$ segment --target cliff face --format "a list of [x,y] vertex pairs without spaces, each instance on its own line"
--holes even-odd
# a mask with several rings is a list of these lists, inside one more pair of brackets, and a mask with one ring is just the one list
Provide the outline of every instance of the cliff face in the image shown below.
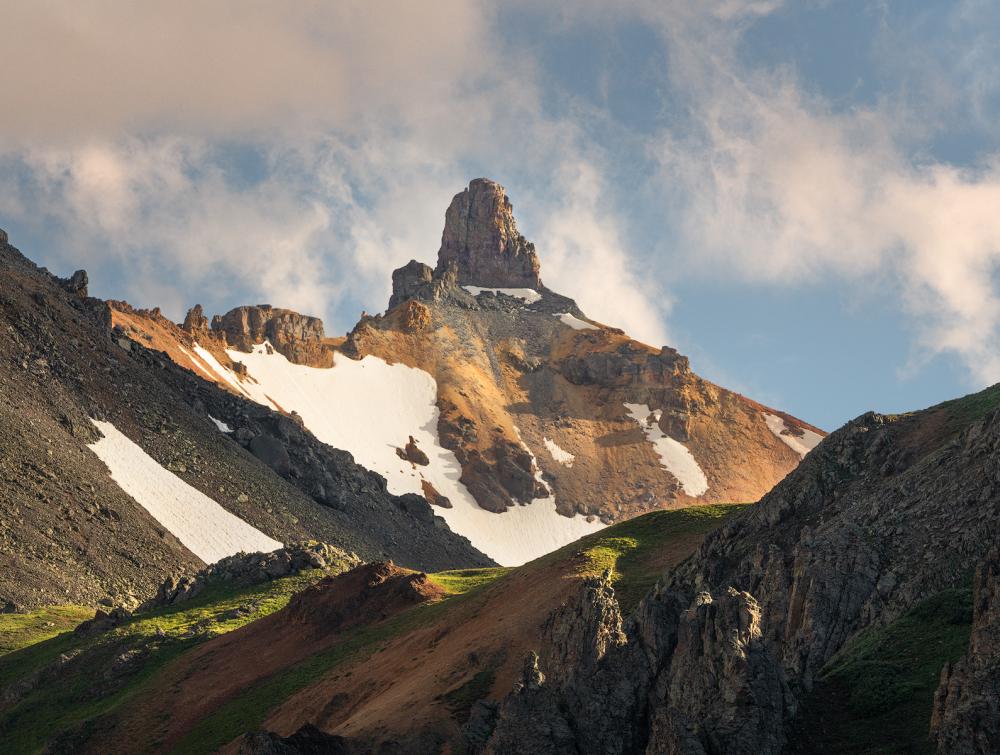
[[520,234],[513,216],[512,207],[503,187],[487,178],[474,179],[465,190],[454,197],[446,213],[445,225],[436,270],[443,271],[452,263],[456,264],[458,284],[488,287],[539,289],[541,285],[539,260],[533,245]]
[[[332,351],[324,346],[325,333],[322,320],[286,309],[273,308],[269,305],[237,307],[222,315],[217,315],[212,319],[211,329],[213,333],[224,337],[227,344],[242,351],[249,351],[254,345],[267,341],[279,352],[295,363],[315,367],[328,367],[332,365]],[[194,322],[201,324],[202,320],[194,318]]]
[[973,588],[973,624],[968,654],[955,663],[946,665],[942,671],[940,685],[935,697],[931,730],[941,754],[966,755],[1000,751],[1000,547],[995,547],[978,567]]
[[[555,735],[549,742],[554,752],[778,753],[786,746],[786,729],[823,666],[859,631],[894,620],[924,598],[964,583],[969,564],[985,557],[995,542],[994,528],[981,526],[1000,517],[994,460],[1000,449],[1000,411],[981,412],[980,406],[1000,404],[997,388],[992,393],[954,402],[903,418],[867,414],[828,437],[801,465],[758,504],[709,537],[692,558],[667,577],[665,584],[648,595],[625,626],[627,641],[615,647],[587,679],[575,679],[562,659],[586,651],[587,641],[571,650],[551,636],[542,640],[539,656],[556,652],[556,658],[537,667],[553,700],[544,708],[554,721],[528,721],[517,688],[500,708],[499,720],[509,729],[520,725],[574,733],[569,743]],[[976,615],[969,657],[944,671],[934,720],[941,752],[995,752],[997,725],[997,567],[994,553],[980,569],[976,590]],[[505,728],[497,728],[494,751],[504,752]],[[582,616],[593,610],[585,601],[578,613]],[[613,692],[614,705],[601,704]]]

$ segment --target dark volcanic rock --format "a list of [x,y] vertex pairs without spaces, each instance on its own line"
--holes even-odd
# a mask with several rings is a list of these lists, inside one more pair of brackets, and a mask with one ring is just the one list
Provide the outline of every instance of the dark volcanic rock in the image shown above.
[[457,264],[458,284],[487,287],[540,288],[542,284],[539,274],[540,264],[533,245],[519,233],[513,216],[512,207],[503,187],[488,179],[480,178],[472,181],[467,189],[455,196],[446,213],[445,225],[438,257],[437,271],[443,270],[451,263]]
[[272,732],[264,731],[253,732],[244,736],[239,749],[239,755],[359,755],[370,750],[358,747],[342,737],[325,733],[313,726],[306,725],[289,737],[283,737]]
[[[761,502],[706,538],[695,555],[671,573],[640,605],[624,627],[627,643],[612,645],[590,673],[574,675],[572,668],[587,669],[595,632],[548,632],[540,644],[536,691],[522,681],[503,704],[488,752],[511,752],[519,727],[538,752],[778,753],[784,749],[789,725],[820,671],[849,639],[869,627],[893,621],[929,595],[964,583],[968,561],[982,559],[994,545],[1000,502],[994,493],[995,460],[1000,452],[1000,410],[968,418],[979,396],[899,418],[867,414],[829,436]],[[999,560],[994,550],[977,577],[975,622],[969,656],[944,671],[936,702],[935,729],[941,752],[997,752],[1000,651]]]
[[193,574],[170,577],[162,583],[155,596],[141,606],[141,610],[184,602],[196,596],[209,586],[224,585],[231,588],[249,586],[296,574],[306,569],[345,570],[356,566],[361,562],[354,554],[350,554],[337,547],[322,543],[294,543],[270,553],[237,554],[223,559]]
[[88,290],[89,278],[86,270],[81,269],[74,272],[64,283],[64,287],[72,294],[82,299],[88,298]]
[[973,624],[968,655],[953,664],[946,665],[942,672],[940,685],[936,693],[931,729],[941,755],[971,755],[1000,752],[1000,547],[994,549],[977,570],[973,592]]
[[426,298],[433,282],[433,271],[431,267],[412,259],[410,262],[392,272],[392,294],[388,306],[390,310],[405,301],[414,298]]
[[269,434],[262,434],[255,437],[249,442],[249,449],[254,455],[273,469],[281,476],[287,476],[291,470],[291,460],[287,450],[280,440]]

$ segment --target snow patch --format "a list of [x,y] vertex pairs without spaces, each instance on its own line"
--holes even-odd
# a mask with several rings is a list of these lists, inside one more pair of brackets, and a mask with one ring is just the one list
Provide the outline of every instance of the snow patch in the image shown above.
[[88,446],[108,467],[115,482],[194,554],[208,564],[240,552],[269,552],[283,547],[282,543],[269,537],[223,507],[164,468],[110,423],[92,420],[104,437]]
[[542,296],[536,290],[528,288],[487,288],[475,286],[462,286],[465,290],[474,296],[478,296],[481,293],[489,291],[495,294],[505,294],[512,297],[520,299],[529,305],[541,300]]
[[560,314],[554,315],[564,324],[575,330],[598,329],[593,325],[580,319],[569,313],[562,313]]
[[233,431],[231,427],[228,424],[209,415],[209,419],[213,422],[220,431],[224,433],[232,433]]
[[572,467],[575,457],[574,455],[566,451],[557,445],[556,442],[546,437],[543,437],[544,444],[555,461],[567,467]]
[[183,345],[179,345],[179,349],[187,356],[196,369],[202,373],[208,380],[215,382],[217,378],[202,362],[199,358],[187,350]]
[[802,457],[809,453],[824,438],[820,434],[802,427],[803,436],[797,436],[788,431],[784,419],[776,415],[765,413],[765,420],[770,431]]
[[708,481],[703,471],[689,450],[681,443],[665,435],[658,425],[662,413],[661,409],[651,412],[648,405],[624,403],[626,410],[633,420],[637,422],[644,431],[648,440],[652,443],[661,460],[662,465],[680,482],[685,494],[694,497],[701,496],[709,489]]
[[[277,351],[268,355],[266,345],[259,345],[249,354],[231,351],[230,356],[243,362],[253,380],[242,383],[243,391],[260,403],[278,402],[286,411],[296,411],[316,437],[334,447],[350,451],[358,463],[386,477],[389,491],[395,494],[414,493],[422,495],[421,478],[425,479],[441,494],[449,498],[453,507],[434,509],[455,532],[468,538],[473,545],[503,565],[520,565],[602,528],[600,521],[588,522],[581,516],[567,517],[557,513],[553,497],[514,507],[499,514],[482,509],[459,479],[462,469],[453,453],[440,445],[438,434],[437,386],[431,374],[402,364],[391,364],[371,355],[357,361],[336,353],[332,368],[316,368],[293,364]],[[401,465],[395,449],[404,446],[411,434],[431,462],[416,475],[409,465]]]

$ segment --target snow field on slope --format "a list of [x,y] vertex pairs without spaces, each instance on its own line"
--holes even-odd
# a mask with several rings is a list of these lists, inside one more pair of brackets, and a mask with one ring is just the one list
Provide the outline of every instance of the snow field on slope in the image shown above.
[[233,432],[232,428],[228,424],[209,415],[209,418],[221,432],[228,434]]
[[555,315],[561,322],[574,330],[597,329],[595,326],[576,317],[568,312]]
[[88,446],[108,467],[115,482],[194,554],[208,564],[239,552],[268,552],[281,548],[283,544],[269,537],[223,507],[163,467],[110,423],[92,420],[104,437]]
[[[198,356],[211,370],[218,377],[222,379],[241,395],[252,399],[251,394],[245,386],[232,371],[222,366],[213,355],[197,343],[194,343],[194,350]],[[274,409],[273,403],[263,396],[259,403],[262,403]],[[258,400],[254,396],[254,400]]]
[[567,467],[571,467],[575,459],[574,455],[566,451],[556,444],[556,442],[546,437],[543,437],[544,444],[555,461]]
[[800,428],[803,432],[802,436],[796,436],[786,431],[786,425],[785,420],[776,415],[765,413],[765,420],[770,431],[802,457],[809,453],[822,440],[822,436],[806,428]]
[[512,297],[520,299],[530,305],[542,299],[541,295],[536,290],[528,288],[487,288],[475,286],[462,286],[466,291],[475,296],[487,291],[497,294],[505,294]]
[[[665,435],[658,425],[662,410],[651,411],[647,405],[625,403],[624,406],[631,417],[644,431],[648,440],[652,443],[661,460],[662,465],[680,482],[685,494],[694,497],[702,495],[709,489],[708,481],[702,469],[689,450],[681,443]],[[648,422],[651,413],[655,421]]]
[[[517,505],[499,514],[482,509],[460,480],[461,468],[453,453],[440,445],[437,432],[438,418],[436,382],[427,372],[400,364],[391,365],[372,355],[356,361],[336,353],[333,368],[315,368],[293,364],[277,351],[269,355],[261,344],[249,354],[230,350],[231,358],[243,362],[256,382],[243,383],[244,390],[259,403],[267,403],[267,396],[288,411],[297,411],[313,434],[327,444],[351,452],[358,464],[385,476],[393,494],[415,493],[422,496],[421,480],[426,480],[441,494],[449,498],[453,508],[434,507],[435,513],[443,517],[453,531],[468,538],[474,546],[501,564],[515,567],[602,528],[600,521],[588,522],[583,516],[565,517],[557,512],[553,498],[539,499],[527,506]],[[430,461],[429,466],[415,466],[397,456],[395,448],[402,448],[411,434]]]

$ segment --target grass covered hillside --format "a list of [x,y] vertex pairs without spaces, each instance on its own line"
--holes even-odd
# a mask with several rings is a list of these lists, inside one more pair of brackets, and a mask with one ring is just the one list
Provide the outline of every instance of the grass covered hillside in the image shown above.
[[[150,751],[210,752],[250,730],[263,727],[287,733],[310,721],[327,730],[362,734],[371,726],[394,740],[417,728],[448,739],[456,734],[477,699],[505,694],[547,615],[587,576],[612,568],[624,608],[631,608],[664,570],[693,552],[705,534],[741,507],[717,505],[651,513],[608,528],[523,567],[462,570],[421,576],[396,568],[391,578],[360,583],[345,582],[354,571],[331,581],[318,569],[248,588],[213,587],[185,603],[141,614],[106,633],[91,635],[66,631],[92,613],[76,606],[4,618],[0,626],[0,737],[15,752],[33,752],[53,747],[94,752],[134,752],[135,742],[146,742]],[[394,580],[411,579],[420,594],[383,604]],[[328,702],[348,687],[355,702],[350,715],[330,716]],[[292,597],[312,586],[313,616]],[[228,661],[254,656],[256,663],[236,674]],[[314,608],[339,590],[340,609]],[[353,623],[342,621],[347,615],[361,617]]]

